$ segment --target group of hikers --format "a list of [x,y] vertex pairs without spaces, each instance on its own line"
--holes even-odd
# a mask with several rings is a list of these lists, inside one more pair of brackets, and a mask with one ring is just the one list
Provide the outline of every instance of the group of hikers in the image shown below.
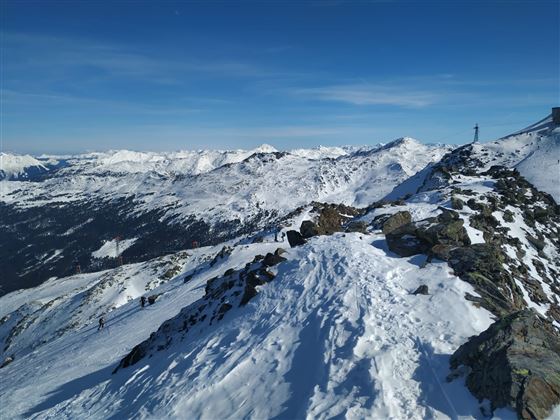
[[[104,329],[105,325],[105,320],[104,316],[102,316],[99,318],[98,325],[98,329],[97,331]],[[144,308],[149,299],[144,296],[141,296],[140,298],[140,302],[141,308]],[[151,300],[148,302],[151,304],[156,301],[155,300],[154,298],[153,301]]]

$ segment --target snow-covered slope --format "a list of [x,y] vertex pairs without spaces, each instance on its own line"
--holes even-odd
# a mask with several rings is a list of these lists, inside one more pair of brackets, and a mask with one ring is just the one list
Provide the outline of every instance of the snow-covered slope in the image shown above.
[[48,168],[40,161],[29,155],[17,155],[0,152],[0,181],[6,179],[10,180],[21,179],[25,179],[29,178],[29,172],[34,175],[48,171]]
[[[3,414],[9,417],[70,418],[96,417],[185,418],[302,418],[306,416],[325,418],[340,415],[357,418],[409,418],[477,416],[477,403],[458,382],[445,383],[447,356],[469,336],[486,328],[490,322],[490,313],[476,308],[464,299],[465,292],[473,293],[472,287],[450,274],[446,264],[440,263],[420,269],[421,259],[399,260],[389,254],[380,235],[339,234],[333,237],[317,237],[306,246],[287,252],[288,261],[279,267],[277,276],[247,306],[230,310],[220,322],[191,329],[183,338],[168,332],[175,339],[169,348],[131,367],[111,374],[120,359],[138,342],[146,338],[166,319],[175,315],[181,307],[198,306],[206,279],[231,267],[241,267],[257,253],[264,253],[278,246],[275,242],[240,246],[221,263],[183,283],[182,275],[153,291],[162,294],[154,305],[141,310],[137,300],[124,304],[108,314],[106,329],[97,333],[95,320],[84,315],[82,325],[18,358],[1,372],[0,391]],[[410,294],[422,281],[434,291],[430,297]],[[18,296],[12,294],[1,299],[8,304]],[[61,310],[60,316],[74,317],[72,311]]]
[[106,242],[97,250],[92,253],[93,258],[115,258],[119,256],[128,248],[133,245],[137,238],[132,238],[130,239],[120,240],[114,239]]
[[[156,261],[113,270],[100,276],[78,275],[63,281],[51,281],[37,290],[22,291],[1,297],[4,331],[14,330],[6,354],[15,354],[15,360],[0,371],[0,401],[8,418],[261,418],[329,418],[339,416],[351,418],[484,418],[477,401],[469,394],[462,379],[447,382],[449,356],[472,335],[483,331],[492,321],[491,313],[472,303],[473,297],[480,296],[478,289],[454,275],[447,263],[435,260],[430,263],[424,254],[401,259],[389,250],[384,234],[376,230],[369,233],[341,233],[311,238],[307,244],[280,254],[288,260],[270,268],[275,278],[257,288],[257,295],[244,306],[239,306],[242,291],[228,285],[229,278],[264,255],[288,244],[274,241],[270,235],[261,243],[230,243],[223,246],[200,248],[172,258],[175,278],[156,287],[148,293],[160,296],[154,305],[141,309],[137,298],[145,282],[145,271],[157,266]],[[377,208],[360,219],[368,222],[386,214],[409,209],[415,221],[442,213],[440,208],[450,206],[449,195],[487,200],[495,189],[493,180],[457,175],[447,188],[422,191],[403,202]],[[528,304],[544,314],[550,308],[533,293],[536,279],[552,300],[558,299],[547,285],[548,268],[541,272],[540,254],[517,231],[537,235],[513,209],[512,234],[519,239],[526,257],[518,262],[530,264],[531,280],[518,283]],[[472,243],[485,243],[484,234],[471,223],[477,212],[465,207],[460,213]],[[21,304],[33,297],[41,302],[30,317],[15,324],[10,320],[28,306]],[[132,365],[115,370],[125,356],[130,357],[141,342],[145,343],[140,357]],[[96,279],[119,279],[116,286],[98,288]],[[107,329],[97,332],[96,318],[105,312]],[[286,229],[298,226],[310,214],[304,210]],[[411,294],[421,283],[429,287],[429,296]],[[496,410],[496,418],[515,418],[513,411]],[[114,293],[122,288],[137,291],[122,293],[117,300]],[[42,339],[31,340],[39,327]],[[553,249],[545,248],[547,257],[554,258]],[[91,294],[94,289],[96,300],[82,298]],[[500,211],[494,216],[504,222]],[[49,310],[58,315],[49,319]]]
[[552,117],[550,116],[514,134],[492,142],[473,145],[473,153],[482,163],[486,170],[492,165],[500,165],[517,168],[521,174],[538,188],[552,195],[556,201],[560,203],[560,127],[552,125]]
[[269,145],[264,144],[252,150],[236,150],[228,151],[212,150],[184,151],[164,153],[140,152],[121,150],[95,154],[95,161],[90,161],[85,173],[102,173],[106,171],[120,173],[139,173],[154,172],[162,174],[182,174],[195,175],[207,172],[224,165],[240,162],[255,153],[271,153],[276,152],[275,148]]

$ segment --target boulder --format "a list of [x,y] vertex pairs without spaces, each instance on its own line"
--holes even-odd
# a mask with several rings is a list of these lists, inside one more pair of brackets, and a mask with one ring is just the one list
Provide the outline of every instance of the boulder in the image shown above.
[[404,225],[411,223],[412,219],[411,214],[407,211],[400,211],[388,217],[384,222],[382,226],[382,230],[383,234],[387,235],[387,234]]
[[218,320],[224,319],[223,318],[226,312],[230,310],[232,307],[232,305],[226,302],[221,305],[217,312],[218,316]]
[[155,294],[148,296],[148,303],[151,305],[153,305],[156,301],[160,295],[161,294]]
[[304,220],[306,221],[303,221],[300,227],[300,232],[302,237],[307,239],[320,234],[320,231],[317,225],[313,222],[309,220]]
[[[314,219],[314,221],[308,220],[301,223],[300,232],[304,238],[308,238],[319,235],[330,235],[334,233],[343,231],[343,225],[354,217],[360,215],[361,211],[352,207],[346,206],[339,204],[335,204],[313,203],[313,212],[317,213],[317,215]],[[361,225],[356,225],[361,228]]]
[[455,274],[463,280],[473,285],[480,297],[471,296],[470,300],[474,301],[498,316],[502,316],[524,307],[522,291],[517,290],[515,283],[508,272],[503,268],[504,256],[497,245],[489,244],[474,244],[466,247],[457,247],[449,250],[448,263],[453,269]]
[[421,285],[412,293],[415,295],[421,294],[424,295],[429,295],[428,286],[426,285]]
[[393,252],[402,257],[407,257],[418,254],[425,253],[432,247],[424,240],[419,238],[416,234],[417,233],[415,225],[411,224],[407,224],[398,228],[386,235],[386,239],[389,249]]
[[120,362],[118,366],[114,369],[112,373],[114,374],[121,368],[125,368],[129,366],[133,365],[143,358],[146,354],[144,342],[135,346]]
[[508,209],[506,209],[503,214],[503,220],[506,222],[510,223],[514,222],[514,214]]
[[346,225],[346,227],[345,231],[348,232],[356,232],[366,234],[367,232],[367,225],[365,222],[361,221],[352,221]]
[[470,245],[470,240],[461,220],[456,212],[447,210],[437,217],[433,217],[416,222],[403,225],[386,234],[386,238],[389,249],[399,255],[405,257],[421,253],[428,253],[435,245],[460,246]]
[[262,269],[247,272],[243,295],[240,302],[240,306],[246,305],[257,293],[257,286],[265,284],[270,281],[274,278],[274,274]]
[[451,250],[453,249],[453,246],[441,244],[438,244],[433,246],[430,250],[429,255],[428,262],[431,262],[434,257],[444,261],[448,261],[450,257]]
[[375,229],[382,229],[385,222],[386,221],[393,215],[390,214],[380,214],[382,215],[375,216],[373,220],[371,221],[370,226],[371,226]]
[[441,206],[437,208],[442,212],[437,216],[438,221],[443,222],[450,222],[455,221],[460,219],[459,214],[458,212],[451,210],[448,209]]
[[453,209],[460,210],[464,208],[464,201],[456,197],[452,196],[451,199],[451,205]]
[[482,211],[483,209],[483,204],[478,202],[473,198],[472,198],[467,201],[467,203],[468,207],[473,210],[478,210]]
[[274,253],[275,255],[279,256],[287,252],[282,248],[281,249],[280,247],[276,249]]
[[466,384],[472,394],[480,400],[486,399],[490,401],[492,410],[504,407],[512,407],[521,419],[544,419],[550,415],[554,406],[560,404],[560,335],[550,322],[542,318],[534,310],[526,309],[511,314],[498,320],[478,336],[472,337],[453,354],[450,360],[451,369],[456,369],[464,365],[470,372],[466,379]]
[[287,232],[287,238],[289,243],[292,248],[300,245],[304,245],[306,241],[300,233],[294,230],[291,230]]
[[470,240],[464,226],[463,220],[455,220],[451,221],[438,223],[433,223],[427,226],[420,226],[417,230],[416,236],[430,244],[432,246],[439,244],[460,246],[463,245],[470,245]]
[[266,266],[273,266],[278,264],[284,261],[286,261],[286,258],[282,257],[282,256],[270,253],[267,253],[262,263]]
[[527,240],[531,243],[537,251],[541,251],[545,248],[546,244],[544,241],[529,234],[526,235]]

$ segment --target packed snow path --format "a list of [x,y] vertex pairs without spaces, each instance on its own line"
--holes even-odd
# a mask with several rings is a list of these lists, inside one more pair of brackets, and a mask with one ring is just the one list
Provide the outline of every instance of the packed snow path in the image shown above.
[[[333,237],[315,237],[304,247],[288,250],[288,261],[278,266],[278,275],[245,307],[229,311],[223,320],[206,329],[192,329],[183,340],[175,340],[169,348],[112,375],[111,371],[128,350],[138,343],[139,331],[156,328],[162,321],[160,311],[167,311],[170,318],[180,309],[163,301],[147,311],[125,305],[111,330],[96,334],[93,326],[53,343],[26,361],[14,362],[2,381],[2,404],[10,417],[25,415],[40,418],[272,418],[330,418],[337,415],[352,418],[432,418],[479,417],[478,405],[460,380],[446,384],[448,356],[468,337],[483,330],[491,323],[489,313],[464,300],[465,292],[475,293],[470,286],[450,274],[447,264],[430,264],[421,269],[425,257],[399,258],[389,253],[382,236],[338,234]],[[169,292],[181,297],[172,301],[186,305],[200,295],[200,281],[194,281]],[[427,296],[410,294],[421,284],[428,284],[431,294]],[[7,389],[18,377],[22,379],[15,392]],[[32,368],[34,378],[21,372]]]

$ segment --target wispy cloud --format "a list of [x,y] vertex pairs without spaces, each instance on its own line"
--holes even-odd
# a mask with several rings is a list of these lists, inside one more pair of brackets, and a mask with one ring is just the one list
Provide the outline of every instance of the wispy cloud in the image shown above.
[[[8,114],[12,112],[14,106],[22,106],[27,112],[34,107],[45,108],[68,107],[81,110],[84,112],[96,111],[109,114],[169,115],[174,115],[198,113],[204,110],[197,107],[179,106],[175,103],[171,105],[163,103],[153,103],[149,104],[136,102],[95,98],[47,93],[39,93],[21,92],[3,88],[0,92],[0,99],[4,105],[4,113]],[[197,98],[198,102],[203,101],[203,98]]]
[[202,58],[180,51],[175,55],[145,48],[95,42],[84,39],[73,39],[61,37],[43,36],[13,33],[4,34],[3,46],[6,50],[6,59],[5,68],[11,75],[25,69],[26,75],[33,71],[44,72],[46,77],[77,72],[85,76],[82,82],[86,82],[88,78],[133,78],[154,83],[170,83],[181,82],[197,74],[206,77],[250,78],[257,77],[277,77],[285,73],[273,69],[269,69],[244,60],[225,57]]
[[486,105],[505,105],[509,106],[526,105],[534,103],[546,103],[550,95],[543,88],[554,86],[558,82],[549,78],[522,79],[508,78],[503,78],[495,80],[485,80],[466,78],[450,74],[439,74],[431,76],[411,76],[392,79],[381,80],[374,82],[361,80],[326,84],[322,86],[281,87],[269,89],[268,93],[278,95],[289,96],[309,101],[330,102],[364,107],[369,106],[380,106],[400,108],[425,108],[433,106],[444,106],[453,108]]
[[358,84],[336,85],[321,87],[291,89],[289,92],[293,95],[313,100],[341,102],[354,105],[387,105],[407,107],[424,107],[436,103],[440,98],[440,94],[433,92],[412,90],[401,87],[364,83]]

